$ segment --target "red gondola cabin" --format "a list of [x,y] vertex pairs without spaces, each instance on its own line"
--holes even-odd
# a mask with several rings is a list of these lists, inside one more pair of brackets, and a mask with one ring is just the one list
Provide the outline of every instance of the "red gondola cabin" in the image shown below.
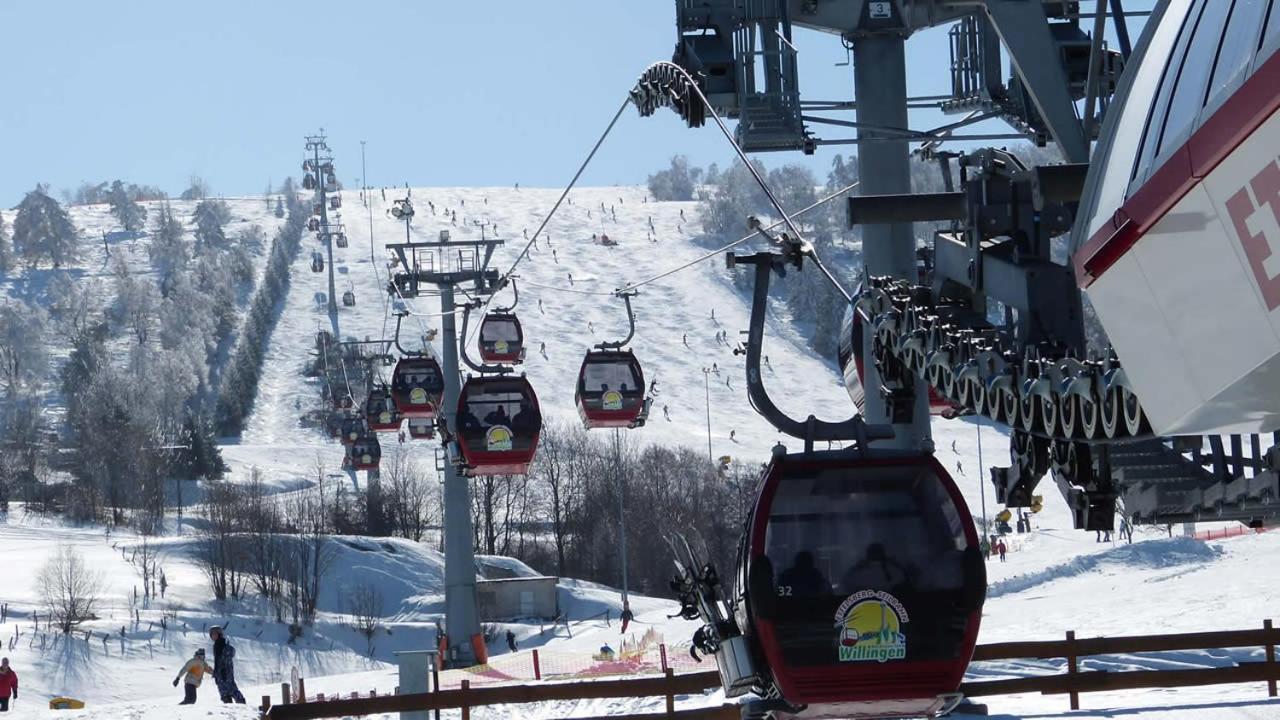
[[487,363],[498,363],[517,364],[523,362],[525,351],[522,328],[518,319],[513,313],[491,312],[484,317],[480,328],[479,345],[481,359]]
[[751,672],[728,678],[726,689],[731,697],[750,688],[774,690],[792,707],[806,707],[805,718],[931,717],[954,702],[976,642],[987,580],[976,529],[959,489],[933,456],[860,456],[842,451],[778,456],[763,473],[748,526],[735,596],[736,616],[754,657],[763,662]]
[[632,428],[644,424],[645,398],[645,383],[643,370],[631,350],[590,350],[585,356],[580,370],[575,399],[580,416],[587,428]]
[[367,425],[375,432],[393,432],[398,431],[402,423],[403,418],[385,387],[370,390],[366,401],[365,412]]
[[444,391],[443,377],[438,360],[429,356],[402,357],[397,363],[393,372],[391,390],[395,405],[403,417],[430,419],[438,414]]
[[525,378],[506,376],[478,376],[467,380],[460,394],[457,411],[457,439],[470,475],[525,475],[535,455],[541,428],[540,406],[532,387]]

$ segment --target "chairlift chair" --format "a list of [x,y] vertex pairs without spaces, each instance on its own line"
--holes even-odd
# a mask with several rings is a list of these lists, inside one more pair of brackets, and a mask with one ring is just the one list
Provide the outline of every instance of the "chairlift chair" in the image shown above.
[[484,375],[468,377],[458,399],[456,436],[468,475],[526,475],[535,454],[542,426],[539,402],[531,385],[525,377]]
[[302,184],[304,189],[309,190],[315,190],[315,181],[313,176],[309,173],[303,176]]
[[332,210],[338,210],[341,206],[341,198],[339,195],[335,195],[329,198],[329,208]]
[[311,268],[313,272],[320,273],[324,271],[325,265],[324,257],[319,251],[313,251],[311,261]]
[[352,307],[356,305],[356,300],[354,291],[351,288],[343,292],[342,302],[345,307]]
[[342,248],[347,248],[349,244],[347,237],[344,232],[340,232],[336,234],[335,241],[337,247]]

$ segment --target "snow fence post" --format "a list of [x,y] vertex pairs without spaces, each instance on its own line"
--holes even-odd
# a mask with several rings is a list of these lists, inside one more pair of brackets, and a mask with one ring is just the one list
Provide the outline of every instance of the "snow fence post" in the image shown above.
[[666,710],[668,717],[674,713],[674,695],[671,686],[673,679],[673,670],[668,668],[663,672],[666,679],[666,690],[665,694],[666,706]]
[[286,682],[281,683],[281,689],[282,705],[286,705],[290,704],[290,695],[291,691],[290,684]]
[[660,643],[659,646],[661,666],[662,671],[665,673],[668,668],[668,661],[665,643]]
[[469,706],[466,697],[470,688],[470,681],[466,679],[462,679],[460,686],[461,698],[460,702],[461,720],[470,720]]
[[532,659],[534,678],[536,680],[540,680],[542,679],[541,675],[539,653],[538,649],[534,648],[532,651]]
[[295,701],[300,704],[306,703],[305,680],[301,675],[298,679],[298,696]]
[[269,695],[262,695],[261,713],[265,717],[267,716],[271,708],[271,699]]
[[[1066,655],[1069,677],[1074,678],[1078,671],[1075,643],[1075,631],[1066,631]],[[1070,704],[1070,710],[1079,710],[1079,693],[1073,689],[1069,692]]]
[[[1268,633],[1268,639],[1265,648],[1266,661],[1272,670],[1274,670],[1275,660],[1275,645],[1270,638],[1270,632],[1273,628],[1273,623],[1271,619],[1264,619],[1264,628]],[[1268,679],[1268,691],[1269,697],[1277,697],[1277,682],[1272,674],[1272,679]]]

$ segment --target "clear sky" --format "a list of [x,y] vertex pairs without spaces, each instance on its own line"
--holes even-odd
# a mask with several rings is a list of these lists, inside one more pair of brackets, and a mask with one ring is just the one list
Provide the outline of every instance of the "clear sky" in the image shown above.
[[[669,59],[674,43],[674,0],[551,0],[328,2],[220,0],[216,2],[129,0],[122,2],[0,1],[0,13],[0,207],[11,207],[39,180],[56,190],[113,178],[159,186],[176,196],[197,173],[222,195],[256,194],[300,169],[303,135],[321,126],[328,133],[342,182],[354,187],[360,175],[360,140],[366,140],[370,184],[564,186],[640,72],[652,61]],[[715,129],[688,130],[670,111],[644,120],[630,109],[581,182],[594,185],[638,183],[677,152],[700,164],[728,161],[732,152]],[[798,30],[802,96],[808,99],[849,99],[853,74],[837,37]],[[913,95],[946,92],[946,36],[934,29],[909,41],[909,90]],[[849,148],[822,149],[810,162],[822,178],[832,156]],[[799,152],[764,156],[769,165],[803,160]],[[822,136],[847,136],[847,131],[821,128]],[[922,127],[939,118],[915,115]]]

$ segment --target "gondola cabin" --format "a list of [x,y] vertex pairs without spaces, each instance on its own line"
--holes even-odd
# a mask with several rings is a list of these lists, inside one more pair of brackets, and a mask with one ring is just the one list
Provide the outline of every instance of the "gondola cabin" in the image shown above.
[[525,475],[535,455],[541,428],[540,406],[532,387],[525,378],[508,376],[478,376],[467,379],[460,394],[457,410],[457,440],[470,475]]
[[585,356],[580,369],[575,401],[581,418],[587,428],[633,428],[643,424],[645,407],[645,382],[642,368],[631,350],[590,350]]
[[443,375],[438,362],[434,357],[422,356],[401,358],[396,364],[392,379],[391,393],[396,406],[404,417],[428,419],[434,418],[438,414],[444,391]]
[[307,225],[308,230],[312,232],[317,232],[320,228],[319,220],[315,218],[309,218]]
[[480,356],[485,363],[498,363],[517,364],[523,362],[525,351],[522,327],[517,317],[513,313],[493,312],[486,314],[481,324],[479,340]]
[[335,237],[335,242],[338,248],[347,248],[349,244],[347,237],[344,232],[338,232]]
[[332,210],[338,210],[341,206],[341,197],[338,195],[333,195],[329,200],[329,208]]
[[435,436],[434,420],[421,418],[408,418],[407,423],[409,436],[413,439],[426,440],[432,440]]
[[[859,411],[864,411],[865,399],[863,347],[863,323],[861,315],[851,305],[846,310],[841,331],[838,350],[838,358],[846,390]],[[934,415],[941,415],[952,409],[953,405],[949,400],[931,387],[929,391],[929,412]]]
[[342,300],[344,307],[352,307],[356,305],[356,300],[354,291],[349,289],[343,293]]
[[402,423],[403,417],[391,397],[390,393],[384,388],[375,388],[369,392],[366,402],[365,410],[366,422],[371,429],[376,432],[393,432],[398,431]]
[[315,181],[314,176],[309,173],[304,175],[302,180],[303,188],[307,190],[311,190],[315,189]]
[[735,597],[735,619],[757,665],[745,674],[734,670],[725,679],[729,695],[740,694],[748,687],[774,688],[790,706],[807,706],[803,718],[931,717],[952,703],[974,650],[986,586],[985,567],[973,521],[958,487],[933,456],[864,456],[838,451],[777,456],[762,475],[744,542]]
[[347,446],[343,462],[343,468],[349,470],[379,470],[381,450],[380,444],[375,433],[370,432],[363,435],[352,444]]
[[317,251],[313,251],[311,259],[311,270],[316,273],[320,273],[324,271],[325,267],[325,264],[323,255]]
[[343,445],[352,445],[363,435],[370,434],[363,417],[356,416],[343,417],[339,424],[340,430],[340,440]]

